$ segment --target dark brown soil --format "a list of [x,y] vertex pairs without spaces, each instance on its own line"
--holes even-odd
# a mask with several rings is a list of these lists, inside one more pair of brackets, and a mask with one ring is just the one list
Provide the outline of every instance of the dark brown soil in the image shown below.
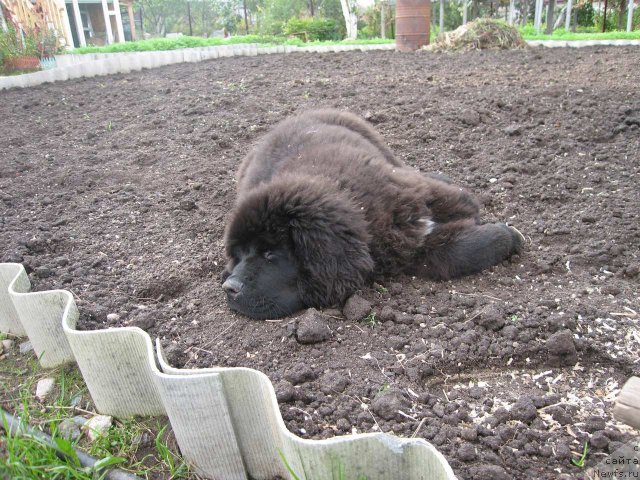
[[[437,445],[461,479],[537,478],[553,479],[582,474],[569,460],[590,437],[589,465],[594,465],[631,436],[631,430],[611,419],[611,403],[627,377],[640,372],[638,360],[640,156],[639,48],[590,48],[444,54],[384,52],[246,57],[172,66],[144,72],[68,82],[0,93],[0,261],[23,262],[37,289],[64,288],[74,291],[82,314],[80,328],[138,325],[161,340],[178,366],[246,366],[262,370],[274,381],[287,427],[304,438],[317,438],[376,430],[423,437]],[[235,195],[234,172],[253,143],[272,125],[294,112],[317,106],[339,107],[359,113],[374,123],[400,158],[422,171],[441,171],[480,195],[486,221],[510,221],[522,231],[530,243],[522,257],[479,275],[442,284],[409,277],[383,278],[355,298],[348,312],[359,318],[345,320],[339,310],[327,311],[321,319],[256,322],[228,311],[218,280],[224,264],[222,232]],[[325,322],[331,330],[330,338],[312,330]]]

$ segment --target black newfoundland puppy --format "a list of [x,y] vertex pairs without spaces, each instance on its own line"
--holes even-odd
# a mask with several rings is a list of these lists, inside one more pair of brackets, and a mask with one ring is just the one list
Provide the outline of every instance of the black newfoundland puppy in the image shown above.
[[282,317],[306,307],[324,307],[340,304],[377,274],[409,273],[435,279],[446,279],[478,272],[502,261],[521,249],[522,239],[518,232],[504,224],[482,224],[479,219],[479,204],[470,193],[452,184],[444,177],[426,176],[405,165],[395,157],[370,125],[352,114],[331,110],[308,111],[283,121],[267,134],[244,160],[238,174],[238,198],[225,234],[227,262],[223,286],[231,308],[250,317],[261,319]]

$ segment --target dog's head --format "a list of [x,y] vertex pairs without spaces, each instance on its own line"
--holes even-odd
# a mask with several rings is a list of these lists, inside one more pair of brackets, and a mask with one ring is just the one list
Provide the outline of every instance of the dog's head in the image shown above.
[[234,211],[225,236],[228,261],[223,285],[231,308],[253,318],[275,318],[285,316],[306,307],[323,307],[341,303],[356,290],[363,285],[373,269],[373,262],[368,249],[369,236],[362,209],[332,185],[309,177],[284,176],[268,184],[260,186],[241,198]]

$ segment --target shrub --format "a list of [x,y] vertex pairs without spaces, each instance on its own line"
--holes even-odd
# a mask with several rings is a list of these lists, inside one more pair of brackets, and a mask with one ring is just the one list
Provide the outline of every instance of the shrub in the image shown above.
[[305,34],[305,41],[316,41],[341,40],[340,31],[336,21],[332,19],[312,18],[290,18],[285,24],[282,32],[286,35],[296,35]]
[[595,11],[591,3],[584,3],[576,8],[577,14],[577,25],[584,27],[593,27],[595,18]]

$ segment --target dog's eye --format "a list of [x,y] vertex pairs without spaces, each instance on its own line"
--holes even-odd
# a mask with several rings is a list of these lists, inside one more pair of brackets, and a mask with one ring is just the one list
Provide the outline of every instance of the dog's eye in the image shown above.
[[263,254],[264,258],[269,261],[272,261],[276,258],[275,254],[271,251],[265,251]]

